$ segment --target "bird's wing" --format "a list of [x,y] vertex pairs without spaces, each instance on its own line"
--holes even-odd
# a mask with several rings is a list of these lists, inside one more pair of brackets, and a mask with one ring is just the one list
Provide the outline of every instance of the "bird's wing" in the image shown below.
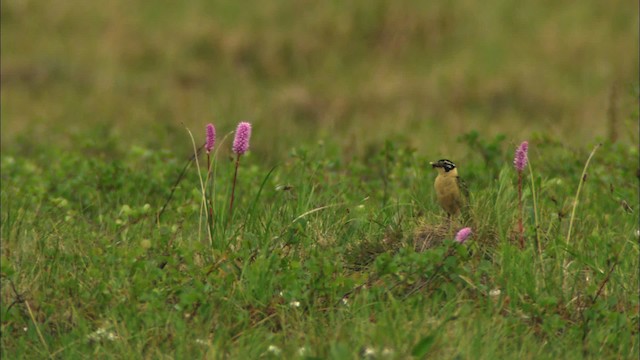
[[467,201],[468,203],[469,199],[469,192],[468,187],[466,183],[463,179],[458,176],[456,178],[458,186],[466,202]]
[[461,211],[462,215],[466,222],[470,221],[471,217],[470,197],[470,193],[467,185],[465,181],[458,176],[456,179],[461,195]]

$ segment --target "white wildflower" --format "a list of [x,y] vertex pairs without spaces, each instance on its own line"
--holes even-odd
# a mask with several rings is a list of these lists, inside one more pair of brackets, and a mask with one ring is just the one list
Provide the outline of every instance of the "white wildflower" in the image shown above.
[[268,349],[267,351],[275,355],[280,355],[282,351],[280,348],[274,345],[269,345]]
[[366,357],[373,357],[376,355],[376,351],[375,349],[370,347],[366,347],[363,352],[363,356]]
[[99,329],[95,331],[87,336],[88,339],[94,341],[98,341],[106,339],[106,340],[113,341],[117,339],[119,337],[114,333],[110,331],[108,333],[105,328],[99,328]]
[[104,336],[105,330],[104,328],[99,328],[99,329],[88,335],[88,339],[96,341],[99,340]]
[[394,352],[394,350],[390,348],[386,347],[382,350],[382,356],[388,357],[393,356]]
[[300,302],[298,301],[291,301],[290,304],[291,307],[295,307],[296,308],[300,307]]
[[490,290],[489,295],[493,297],[499,296],[501,294],[501,290],[497,288],[495,289]]
[[120,212],[121,215],[130,215],[132,212],[132,210],[130,206],[126,204],[124,205],[122,205]]

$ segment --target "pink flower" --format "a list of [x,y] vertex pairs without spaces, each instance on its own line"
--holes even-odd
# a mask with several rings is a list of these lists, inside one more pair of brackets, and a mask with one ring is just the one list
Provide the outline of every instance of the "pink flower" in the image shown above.
[[524,168],[527,164],[528,159],[527,155],[528,149],[528,143],[527,141],[523,141],[517,149],[516,149],[514,161],[514,165],[517,171],[519,172],[523,171]]
[[470,227],[466,227],[459,230],[455,237],[454,241],[460,244],[462,244],[469,238],[472,233],[472,231]]
[[210,122],[206,127],[206,142],[205,146],[206,152],[208,155],[212,150],[214,146],[216,133],[215,128]]
[[251,135],[251,124],[247,122],[240,122],[237,127],[234,140],[232,149],[235,154],[241,155],[248,151],[249,147],[249,143]]

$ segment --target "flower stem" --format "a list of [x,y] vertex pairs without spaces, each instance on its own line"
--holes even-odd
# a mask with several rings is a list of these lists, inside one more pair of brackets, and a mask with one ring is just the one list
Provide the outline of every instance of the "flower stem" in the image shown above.
[[519,209],[519,220],[520,248],[523,249],[524,247],[524,237],[523,232],[524,234],[523,223],[523,213],[522,192],[522,172],[518,170],[518,187]]
[[[209,231],[213,234],[214,219],[213,208],[213,201],[214,203],[213,194],[213,182],[214,180],[212,176],[211,161],[210,155],[211,154],[207,153],[207,173],[206,188],[210,188],[210,192],[207,198],[207,209],[206,209],[208,216],[207,226],[209,227]],[[206,189],[205,192],[206,194]]]
[[237,178],[237,176],[241,154],[238,154],[236,160],[235,165],[235,169],[232,188],[229,210],[229,218],[227,224],[231,221],[233,209],[234,197]]
[[541,258],[542,253],[540,237],[539,232],[540,234],[538,215],[537,200],[537,196],[535,188],[535,180],[533,174],[532,168],[533,167],[529,166],[530,182],[531,186],[534,215],[536,241],[537,243],[536,245],[538,250],[538,254]]
[[532,194],[532,199],[534,218],[536,247],[538,252],[540,269],[542,273],[542,280],[544,284],[545,280],[545,275],[544,264],[542,258],[542,250],[540,236],[540,228],[538,214],[537,199],[537,195],[535,187],[535,180],[531,166],[529,166],[530,183]]

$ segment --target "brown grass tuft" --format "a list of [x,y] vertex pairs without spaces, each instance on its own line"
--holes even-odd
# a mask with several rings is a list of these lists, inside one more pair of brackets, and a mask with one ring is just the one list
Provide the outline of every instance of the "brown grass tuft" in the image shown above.
[[451,229],[447,222],[443,222],[439,224],[429,224],[423,221],[415,228],[413,240],[415,252],[423,252],[439,245],[451,234],[453,234],[453,228],[455,228],[455,224],[451,224]]

